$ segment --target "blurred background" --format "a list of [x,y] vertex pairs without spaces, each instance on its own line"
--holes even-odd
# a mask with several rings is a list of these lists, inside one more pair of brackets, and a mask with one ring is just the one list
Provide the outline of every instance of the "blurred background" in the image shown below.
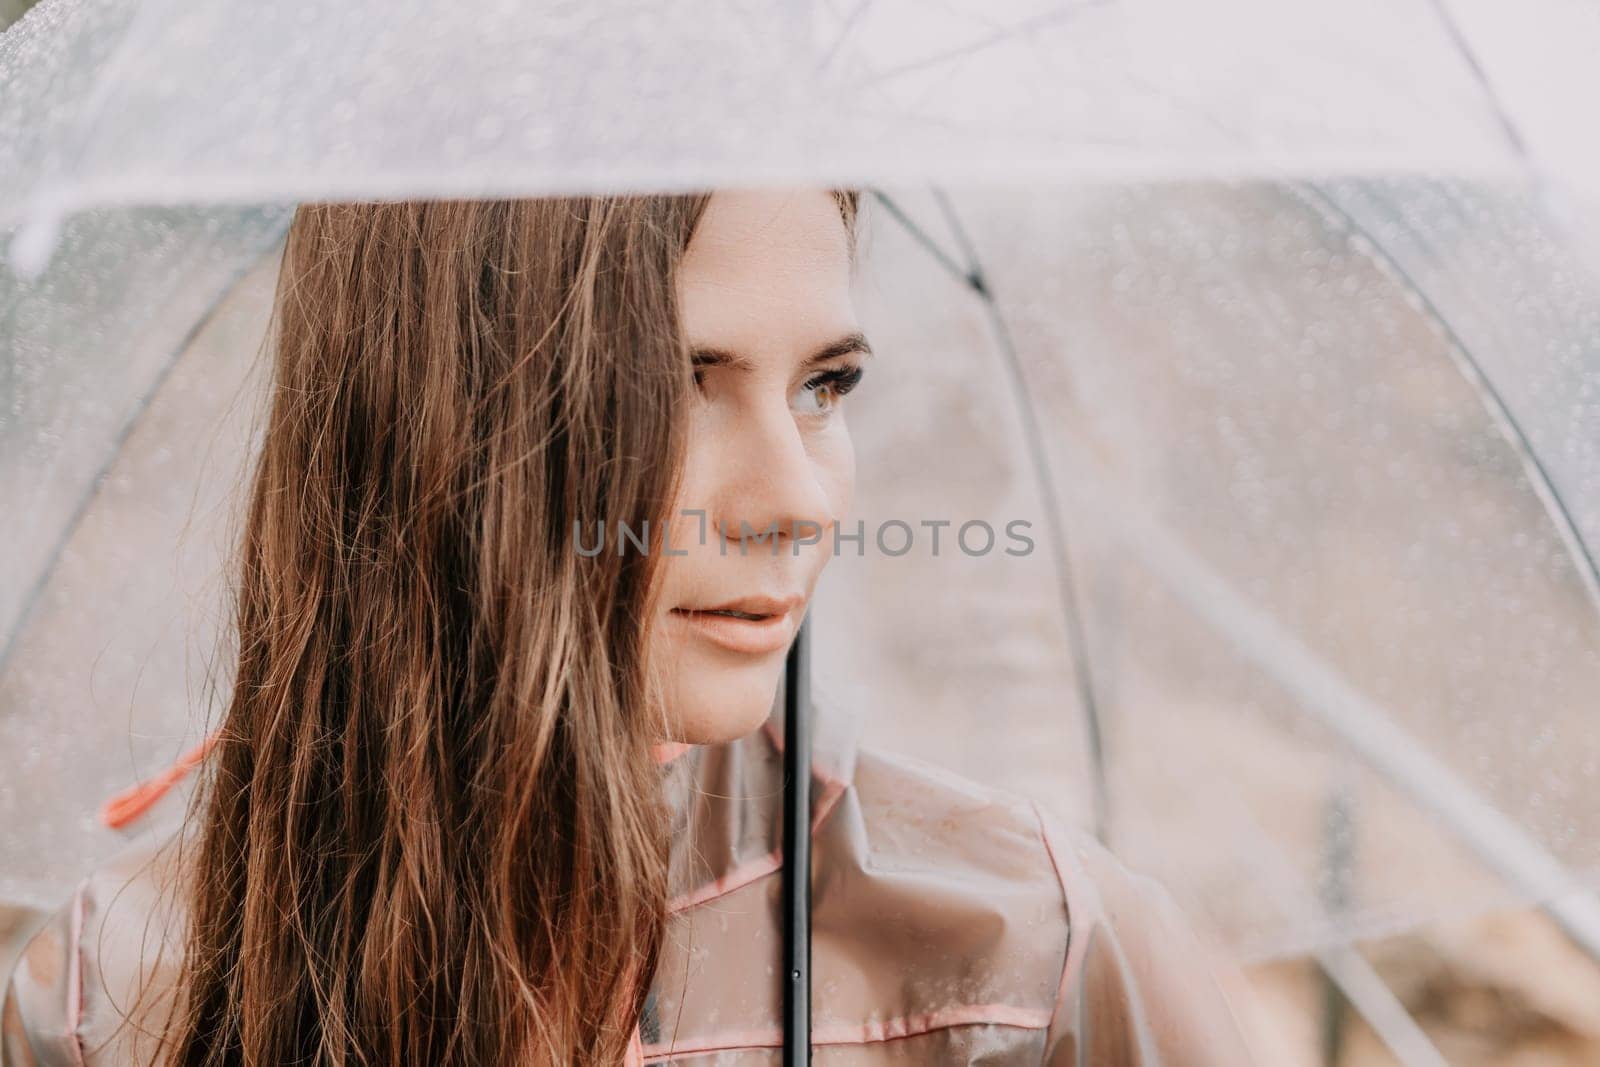
[[[1534,237],[1528,202],[1497,190],[1429,183],[1367,182],[1319,187],[1214,182],[949,193],[887,194],[910,228],[877,203],[863,261],[862,298],[880,361],[854,412],[865,518],[1029,519],[1040,549],[1025,558],[965,557],[949,548],[936,560],[926,537],[904,558],[837,559],[818,610],[819,688],[885,701],[860,710],[868,739],[1036,796],[1093,826],[1095,773],[1084,702],[1098,714],[1107,839],[1128,862],[1160,879],[1237,960],[1255,994],[1267,1063],[1569,1064],[1600,1058],[1596,962],[1543,909],[1525,907],[1529,868],[1554,861],[1591,885],[1597,847],[1594,706],[1600,680],[1600,633],[1593,595],[1501,419],[1461,361],[1461,345],[1500,361],[1522,396],[1583,398],[1575,422],[1534,432],[1572,463],[1596,446],[1596,307],[1576,284],[1582,266]],[[1046,532],[1051,522],[1017,405],[1031,406],[1051,469],[1081,634],[1073,638]],[[964,226],[996,309],[927,253],[925,237],[960,250]],[[1405,231],[1445,239],[1411,265]],[[1389,253],[1378,252],[1361,225],[1371,219]],[[1429,270],[1428,301],[1414,285]]]

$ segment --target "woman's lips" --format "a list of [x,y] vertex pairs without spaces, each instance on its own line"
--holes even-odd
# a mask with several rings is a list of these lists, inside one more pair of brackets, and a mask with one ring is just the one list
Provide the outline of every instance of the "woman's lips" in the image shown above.
[[793,637],[797,602],[790,600],[762,600],[740,602],[715,608],[675,608],[669,613],[699,636],[730,651],[751,655],[768,654],[787,648]]

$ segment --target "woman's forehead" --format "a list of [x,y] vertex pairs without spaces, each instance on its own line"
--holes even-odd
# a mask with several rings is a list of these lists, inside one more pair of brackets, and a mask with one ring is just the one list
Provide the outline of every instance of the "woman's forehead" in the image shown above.
[[836,201],[827,190],[720,191],[711,198],[679,269],[678,284],[683,321],[692,342],[758,354],[767,349],[808,347],[856,329],[850,290],[851,258],[849,239]]
[[802,274],[849,269],[849,240],[837,203],[831,193],[822,189],[726,190],[713,194],[697,226],[679,271],[687,280],[734,281],[755,271],[763,275]]

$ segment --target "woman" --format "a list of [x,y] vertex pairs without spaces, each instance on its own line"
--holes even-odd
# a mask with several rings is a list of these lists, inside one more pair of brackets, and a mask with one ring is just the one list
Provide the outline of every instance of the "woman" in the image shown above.
[[[703,196],[303,206],[291,227],[275,305],[273,401],[249,499],[237,584],[238,673],[184,832],[95,872],[27,946],[8,988],[3,1027],[6,1064],[459,1064],[774,1063],[779,1052],[781,729],[771,715],[786,652],[833,546],[826,535],[849,508],[854,464],[843,409],[871,359],[850,300],[856,196],[809,191],[744,191]],[[1226,1007],[1163,895],[1023,804],[907,761],[825,749],[813,770],[815,1039],[819,1063],[1137,1064],[1246,1062]]]

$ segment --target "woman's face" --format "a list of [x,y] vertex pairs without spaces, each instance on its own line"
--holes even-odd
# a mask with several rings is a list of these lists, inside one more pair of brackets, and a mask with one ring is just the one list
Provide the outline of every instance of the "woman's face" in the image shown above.
[[834,552],[835,527],[849,507],[854,481],[854,455],[843,412],[869,352],[861,337],[850,293],[851,259],[847,234],[834,198],[824,191],[722,191],[712,196],[679,268],[678,291],[682,319],[695,359],[697,389],[689,422],[687,458],[662,573],[663,591],[650,636],[650,662],[665,677],[670,739],[701,745],[737,738],[760,726],[771,710],[786,656],[820,574]]

